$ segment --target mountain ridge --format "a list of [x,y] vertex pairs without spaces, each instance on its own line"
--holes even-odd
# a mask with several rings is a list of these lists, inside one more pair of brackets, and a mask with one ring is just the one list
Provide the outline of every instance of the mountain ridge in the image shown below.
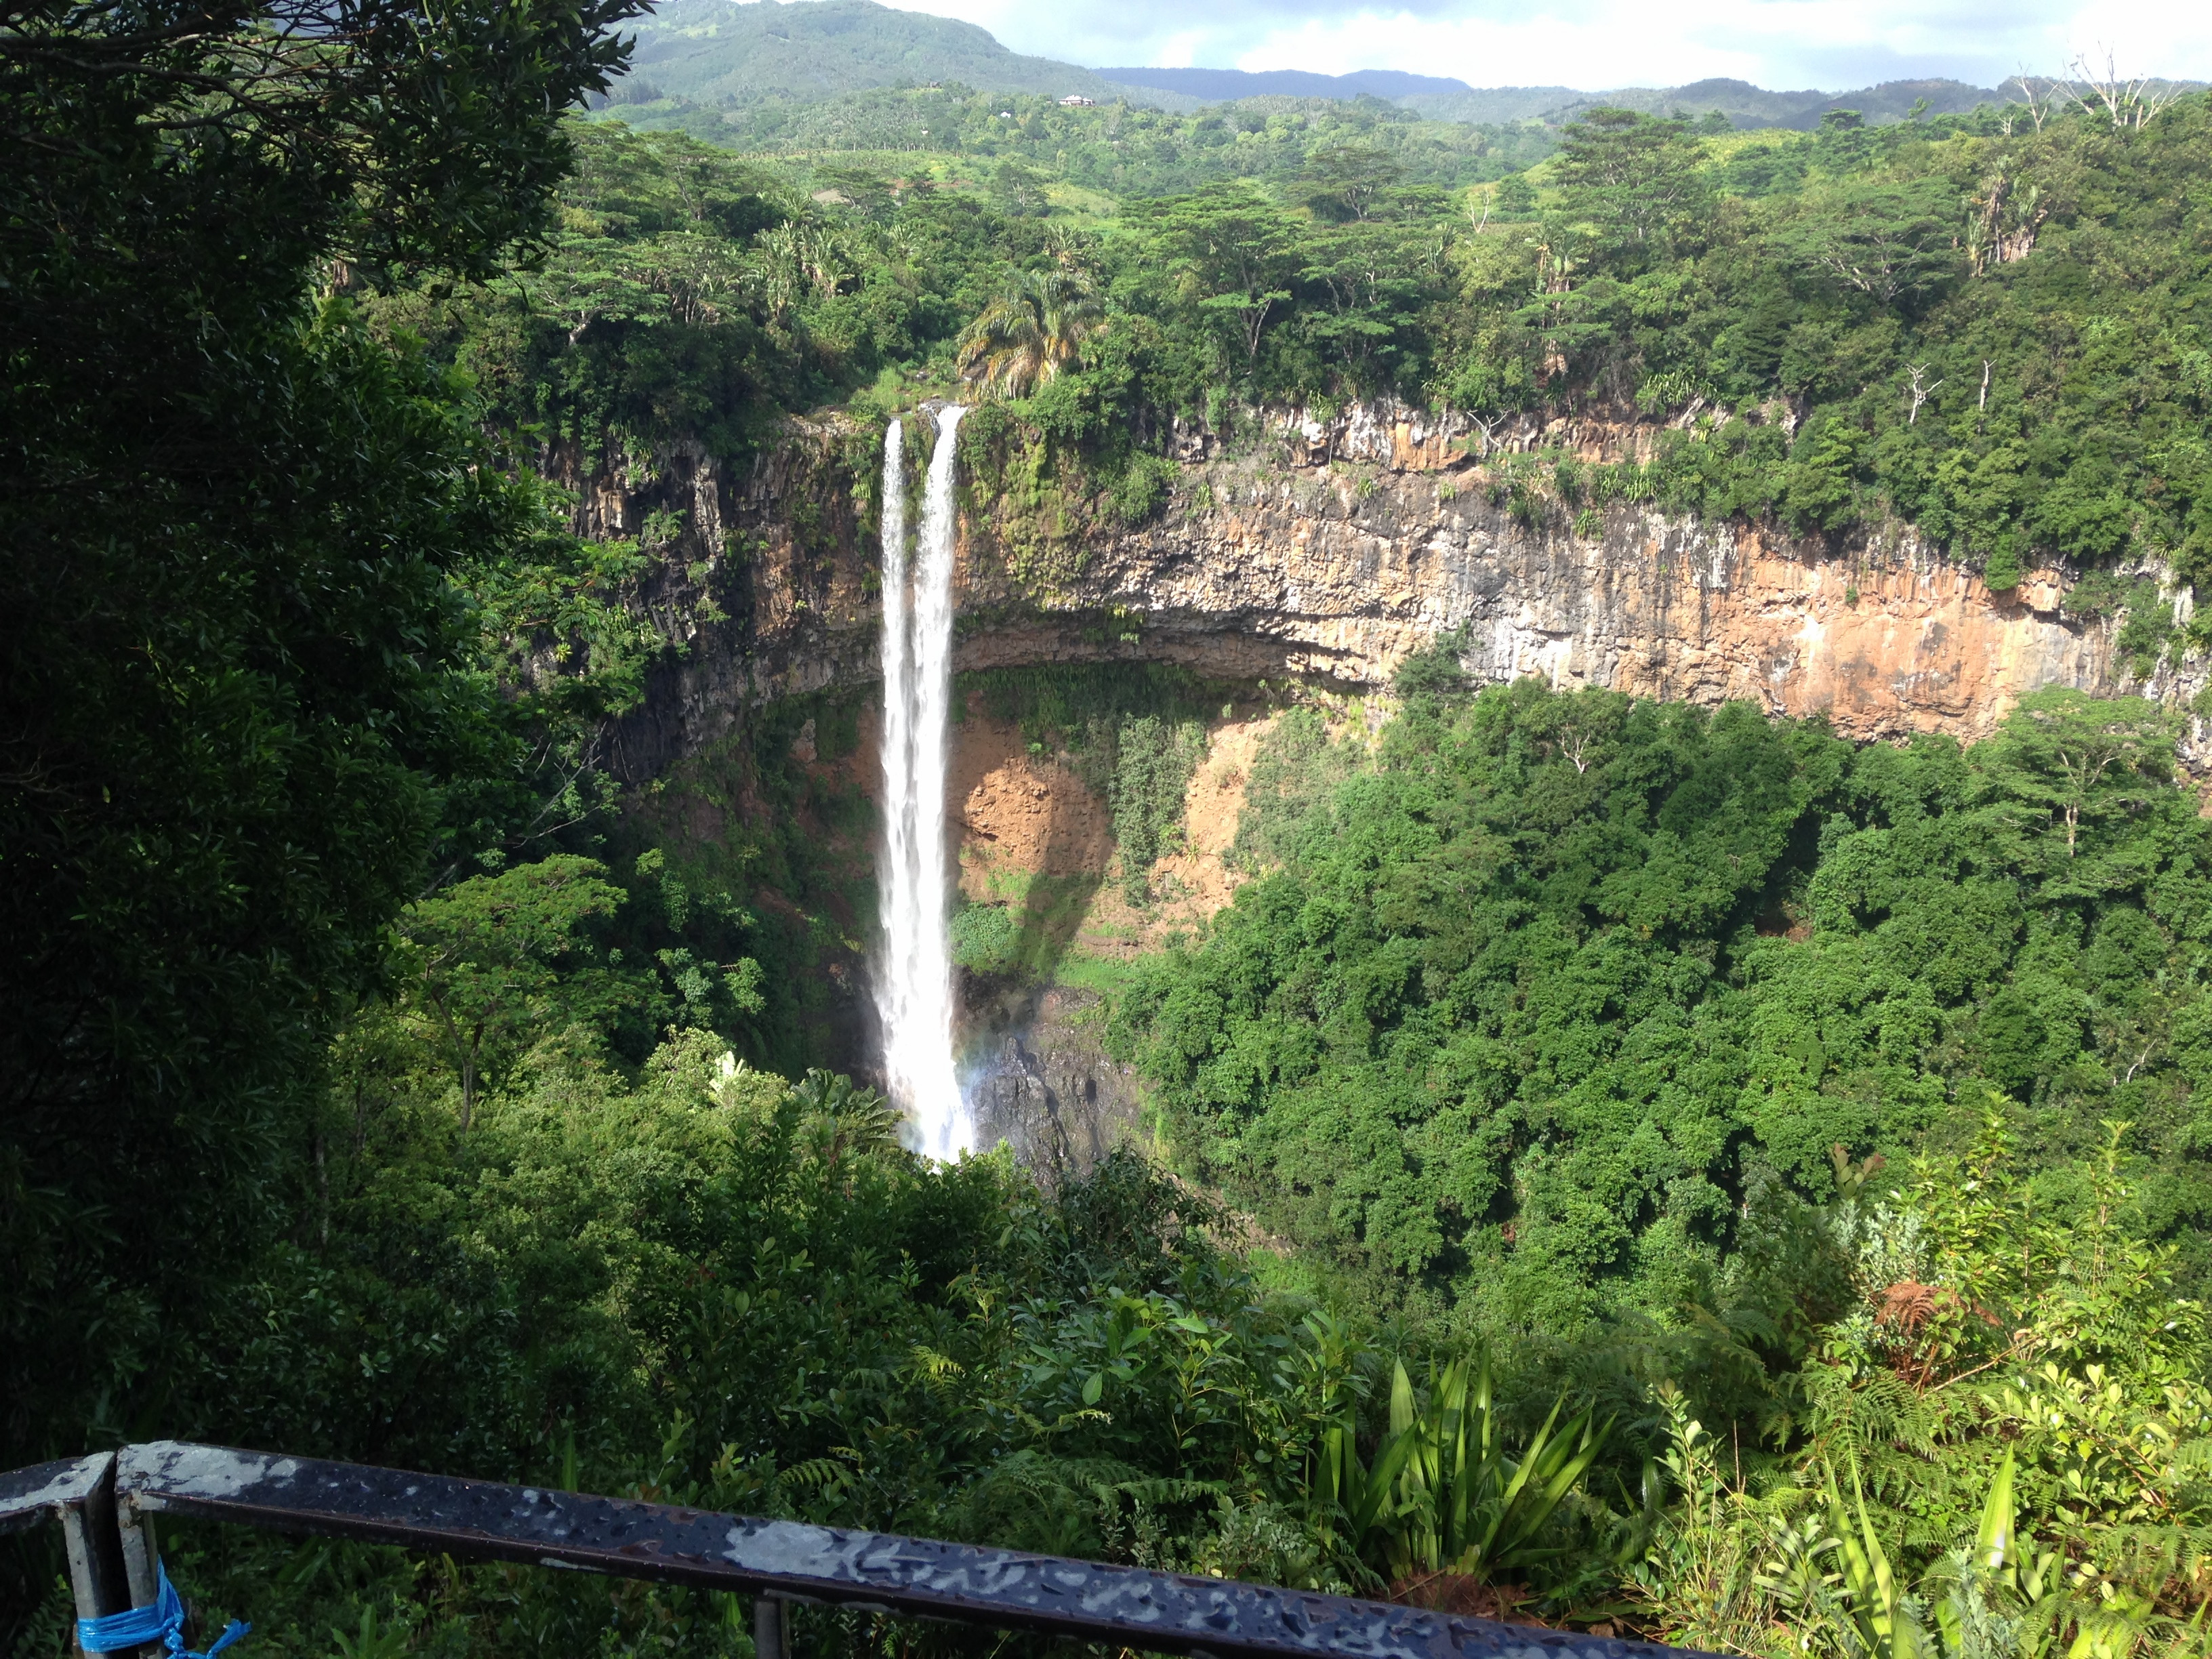
[[1946,79],[1903,80],[1839,93],[1814,88],[1773,92],[1741,81],[1717,77],[1674,88],[1627,88],[1594,91],[1561,86],[1474,88],[1460,78],[1368,69],[1335,76],[1310,71],[1113,66],[1097,69],[1013,52],[979,25],[859,0],[671,0],[656,12],[637,19],[631,70],[615,102],[647,102],[665,95],[721,108],[769,100],[811,100],[872,88],[957,82],[986,92],[1155,104],[1178,112],[1257,96],[1381,98],[1429,119],[1476,125],[1561,124],[1590,109],[1611,104],[1657,113],[1722,114],[1737,127],[1814,128],[1831,110],[1856,109],[1872,124],[1966,110],[2003,97],[2000,92]]
[[1363,95],[1379,96],[1431,119],[1498,125],[1533,119],[1556,125],[1590,109],[1611,106],[1656,113],[1723,114],[1737,127],[1816,128],[1831,110],[1854,109],[1875,125],[1910,118],[1915,104],[1930,114],[1960,112],[1983,103],[2007,101],[2002,92],[1942,77],[1904,80],[1838,92],[1818,88],[1773,91],[1732,77],[1714,77],[1676,87],[1633,87],[1590,90],[1559,85],[1475,88],[1452,78],[1419,76],[1397,70],[1363,70],[1336,76],[1296,70],[1256,71],[1111,66],[1094,71],[1117,86],[1141,93],[1162,91],[1179,98],[1227,101],[1273,94],[1347,99]]
[[1168,91],[1219,102],[1255,95],[1350,97],[1364,94],[1392,100],[1417,95],[1466,95],[1478,91],[1458,78],[1427,76],[1395,70],[1362,70],[1338,75],[1295,70],[1255,71],[1192,68],[1098,67],[1093,72],[1115,84]]
[[874,0],[803,0],[803,3],[732,3],[732,0],[672,0],[637,21],[630,76],[640,87],[707,104],[732,104],[764,98],[816,98],[861,89],[957,80],[988,91],[1086,96],[1105,102],[1116,94],[1103,76],[1079,66],[1014,53],[978,25],[876,4]]

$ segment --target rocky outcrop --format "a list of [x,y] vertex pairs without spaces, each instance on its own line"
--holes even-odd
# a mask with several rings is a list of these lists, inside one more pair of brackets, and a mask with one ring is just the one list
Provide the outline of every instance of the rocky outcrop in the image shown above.
[[1465,629],[1467,667],[1491,680],[1539,672],[1559,685],[1599,684],[1642,696],[1709,702],[1748,698],[1777,713],[1827,712],[1841,732],[1865,738],[1938,728],[1978,735],[2022,692],[2051,684],[2116,687],[2109,628],[2067,619],[2058,609],[2063,579],[2041,572],[2012,595],[1991,596],[1976,573],[1924,551],[1911,540],[1832,550],[1778,544],[1756,529],[1686,522],[1617,509],[1595,536],[1515,524],[1500,510],[1429,475],[1307,480],[1233,474],[1218,480],[1214,510],[1107,544],[1085,577],[1093,596],[1143,617],[1138,638],[1103,647],[1048,617],[975,640],[965,654],[978,662],[1120,654],[1166,658],[1249,678],[1285,673],[1364,686],[1383,684],[1402,657],[1444,631]]
[[[2011,593],[1991,594],[1976,570],[1925,547],[1910,530],[1825,542],[1791,539],[1758,526],[1695,522],[1626,504],[1576,518],[1501,500],[1470,450],[1565,449],[1601,459],[1635,452],[1650,429],[1596,422],[1484,431],[1388,406],[1365,405],[1324,420],[1280,416],[1228,452],[1210,433],[1177,431],[1178,475],[1166,507],[1147,522],[1122,528],[1063,500],[1040,557],[1036,522],[988,490],[972,490],[963,521],[960,669],[1101,659],[1174,660],[1222,678],[1317,680],[1352,690],[1384,685],[1400,659],[1443,632],[1464,629],[1468,669],[1494,680],[1525,674],[1702,703],[1747,698],[1779,714],[1827,713],[1839,732],[1865,739],[1939,728],[1968,738],[1987,731],[2021,693],[2053,684],[2105,692],[2134,689],[2115,650],[2113,623],[2064,613],[2065,572],[2038,570]],[[617,481],[583,493],[591,530],[626,532],[683,520],[641,600],[683,648],[616,740],[616,764],[635,780],[726,731],[750,703],[874,678],[876,607],[872,494],[879,441],[864,428],[830,421],[792,423],[782,441],[739,472],[696,450],[660,457],[634,487]],[[2197,687],[2175,677],[2150,689],[2176,701]]]
[[1115,1061],[1104,1052],[1096,1024],[1097,996],[1062,987],[1029,994],[1020,1006],[971,1008],[971,1018],[998,1034],[966,1085],[980,1146],[1010,1145],[1025,1166],[1054,1178],[1087,1176],[1115,1146],[1145,1140],[1141,1091],[1133,1067]]

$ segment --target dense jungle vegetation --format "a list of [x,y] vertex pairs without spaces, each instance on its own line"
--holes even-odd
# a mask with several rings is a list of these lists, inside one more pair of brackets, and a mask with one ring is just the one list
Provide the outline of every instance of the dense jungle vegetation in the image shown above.
[[[1429,164],[1377,137],[1394,124],[1341,104],[1325,115],[1243,107],[1164,125],[1158,169],[1127,183],[1107,128],[1138,112],[1026,104],[1012,124],[947,94],[939,95],[995,134],[955,156],[858,149],[741,158],[670,135],[584,125],[556,240],[542,272],[475,289],[437,280],[374,301],[369,313],[471,372],[501,425],[589,460],[694,434],[734,455],[781,411],[842,400],[864,411],[957,385],[964,331],[994,301],[1050,276],[1096,301],[1060,326],[1065,372],[1016,376],[1006,409],[1026,474],[1066,477],[1122,514],[1161,504],[1152,436],[1176,417],[1230,431],[1261,404],[1334,410],[1352,398],[1389,395],[1467,412],[1494,493],[1526,517],[1595,528],[1615,501],[1773,521],[1808,535],[1849,535],[1899,522],[1985,569],[1997,589],[2052,559],[2096,569],[2076,607],[2141,613],[2130,650],[2154,661],[2172,625],[2120,569],[2152,556],[2192,577],[2207,548],[2204,163],[2208,101],[2193,94],[2137,127],[2075,110],[2033,125],[2016,106],[1869,129],[1843,112],[1817,133],[1715,134],[1653,116],[1602,112],[1568,128],[1555,157],[1470,192],[1423,183]],[[1524,436],[1509,453],[1492,444],[1563,416],[1642,423],[1637,459],[1600,466]],[[994,426],[978,422],[969,441],[981,460]]]
[[1542,160],[1557,149],[1557,135],[1535,121],[1509,125],[1429,120],[1381,99],[1339,100],[1262,94],[1180,115],[1109,100],[1093,106],[1063,106],[1051,95],[980,91],[956,83],[921,88],[875,88],[816,100],[755,100],[726,108],[704,107],[684,99],[642,96],[659,90],[648,80],[624,90],[620,118],[640,130],[678,131],[738,151],[801,155],[873,151],[903,171],[936,160],[981,168],[986,179],[1008,162],[1037,173],[1040,191],[1057,183],[1120,197],[1165,195],[1239,178],[1295,185],[1314,152],[1354,146],[1388,158],[1408,184],[1454,187],[1498,178]]
[[[2148,661],[2177,642],[2121,572],[2155,554],[2190,583],[2203,551],[2203,96],[2140,122],[2077,111],[1740,137],[1626,112],[1592,114],[1539,167],[1456,195],[1407,145],[1251,109],[1159,128],[1162,152],[1072,211],[1051,112],[1024,106],[940,169],[863,151],[781,161],[552,114],[608,88],[623,5],[202,4],[18,7],[0,34],[0,283],[7,653],[0,1053],[0,1463],[158,1435],[215,1439],[1485,1607],[1773,1656],[2118,1656],[2205,1650],[2212,1469],[2203,1308],[2206,837],[2158,708],[2045,696],[1984,744],[1850,750],[1817,725],[1461,683],[1451,644],[1415,661],[1372,749],[1293,711],[1257,768],[1238,854],[1255,876],[1209,938],[1146,966],[1115,1009],[1115,1039],[1152,1080],[1176,1174],[1130,1152],[1046,1188],[1001,1155],[925,1167],[876,1097],[819,1066],[818,967],[866,918],[829,851],[866,816],[789,760],[795,723],[849,748],[850,701],[785,705],[679,781],[726,814],[714,856],[686,856],[651,790],[616,791],[606,733],[681,644],[645,597],[674,560],[741,561],[665,517],[627,539],[580,540],[574,492],[681,439],[741,459],[792,411],[849,410],[857,479],[872,477],[874,421],[929,392],[969,387],[975,500],[1052,479],[1123,520],[1171,507],[1170,421],[1249,436],[1255,405],[1395,394],[1481,417],[1640,415],[1667,434],[1635,465],[1481,453],[1481,487],[1554,534],[1623,499],[1836,532],[1899,517],[2006,576],[2065,556]],[[176,1577],[270,1654],[750,1653],[742,1607],[726,1598],[176,1526],[163,1539]],[[1067,693],[1056,708],[1109,726],[1124,835],[1162,835],[1182,735],[1158,711]],[[27,1534],[0,1556],[0,1637],[21,1655],[63,1652],[70,1609],[53,1540]],[[973,1647],[986,1638],[808,1613],[808,1651]],[[1235,146],[1266,162],[1213,172],[1187,154]]]
[[[2191,793],[2171,784],[2172,722],[2149,703],[2050,690],[2026,698],[1997,736],[1966,751],[1942,737],[1854,750],[1814,723],[1772,722],[1741,704],[1712,714],[1596,691],[1556,696],[1534,680],[1475,698],[1418,692],[1371,759],[1327,742],[1316,716],[1291,716],[1256,763],[1239,848],[1258,872],[1198,950],[1156,960],[1121,1008],[1123,1043],[1160,1083],[1177,1146],[1285,1235],[1509,1328],[1573,1329],[1608,1304],[1660,1310],[1706,1296],[1765,1186],[1828,1195],[1832,1147],[1905,1162],[1915,1151],[1960,1152],[1992,1121],[2006,1124],[2008,1182],[2063,1164],[2080,1177],[2120,1121],[2139,1156],[2143,1224],[2181,1250],[2172,1267],[2187,1294],[2212,1290],[2212,1181],[2197,1106],[2201,917],[2212,913],[2207,836]],[[1447,648],[1410,669],[1448,684],[1456,659]]]

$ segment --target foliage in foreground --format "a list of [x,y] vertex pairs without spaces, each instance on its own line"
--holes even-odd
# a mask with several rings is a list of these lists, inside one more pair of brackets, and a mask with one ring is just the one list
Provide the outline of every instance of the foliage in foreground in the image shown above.
[[[2115,1656],[2167,1638],[2212,1589],[2212,1412],[2201,1310],[2174,1298],[2164,1256],[2133,1231],[2117,1164],[2087,1169],[2108,1223],[2086,1231],[2026,1217],[1996,1142],[1893,1188],[1851,1167],[1841,1199],[1777,1210],[1762,1279],[1778,1302],[1827,1307],[1790,1358],[1747,1347],[1741,1310],[1683,1309],[1656,1325],[1469,1344],[1446,1325],[1382,1324],[1265,1284],[1215,1237],[1217,1211],[1126,1152],[1048,1194],[1000,1157],[932,1168],[902,1150],[880,1100],[819,1072],[794,1086],[736,1064],[708,1033],[678,1037],[627,1079],[552,1032],[461,1128],[456,1085],[434,1054],[331,1098],[326,1192],[302,1193],[297,1234],[264,1255],[223,1315],[172,1345],[166,1432],[1324,1588],[1436,1597],[1480,1581],[1510,1604],[1759,1653],[1909,1654],[1863,1640],[1869,1619],[1936,1627],[2000,1480],[2012,1510],[2006,1557],[1969,1586],[1972,1616],[2057,1640],[1941,1652],[2033,1656],[2098,1631]],[[726,1598],[179,1526],[165,1534],[173,1566],[209,1608],[252,1618],[269,1652],[318,1656],[368,1628],[393,1653],[503,1655],[581,1644],[613,1655],[657,1651],[672,1635],[702,1651],[744,1655],[743,1609]],[[969,1648],[976,1638],[820,1613],[801,1626],[809,1651]],[[66,1594],[57,1584],[23,1654],[58,1651]]]
[[[2197,823],[2166,779],[2160,719],[2142,706],[2045,696],[1983,749],[1846,750],[1816,728],[1517,688],[1459,696],[1449,653],[1418,660],[1375,774],[1300,719],[1255,769],[1242,854],[1265,875],[1198,952],[1164,962],[1124,1018],[1161,1024],[1231,962],[1287,965],[1307,1011],[1268,1028],[1343,1067],[1394,938],[1433,938],[1443,917],[1484,925],[1479,874],[1519,896],[1490,933],[1523,965],[1471,978],[1544,1016],[1539,1051],[1615,1069],[1584,1112],[1559,1060],[1508,1073],[1558,1091],[1510,1137],[1446,1136],[1462,1175],[1486,1146],[1504,1214],[1483,1258],[1455,1267],[1322,1230],[1364,1172],[1341,1150],[1309,1164],[1212,1164],[1304,1253],[1240,1258],[1211,1203],[1125,1152],[1050,1194],[998,1158],[933,1169],[901,1150],[879,1100],[819,1072],[794,1087],[740,1065],[703,1012],[634,1067],[622,1032],[660,985],[592,941],[626,899],[602,866],[563,855],[465,884],[407,921],[409,992],[349,1025],[289,1239],[262,1256],[232,1305],[171,1348],[166,1431],[1420,1600],[1511,1605],[1752,1653],[1985,1655],[2185,1653],[2212,1583],[2212,1417],[2198,1245],[2136,1151],[2186,1074],[2138,1062],[2135,1093],[2082,1098],[2095,1025],[2059,1048],[2043,1015],[2108,937],[2155,939],[2187,906]],[[629,1652],[667,1635],[741,1654],[743,1609],[700,1598],[340,1551],[300,1561],[276,1543],[189,1533],[173,1548],[204,1591],[302,1653],[365,1620],[405,1651],[492,1653],[594,1632]],[[1791,1063],[1748,1097],[1790,1106],[1747,1117],[1700,1178],[1646,1187],[1612,1261],[1572,1242],[1638,1155],[1682,1140],[1656,1114],[1744,1109],[1694,1095],[1761,1043]],[[1932,1009],[1916,1055],[1796,995],[1778,1016],[1753,994],[1834,951],[1855,1003]],[[1374,1136],[1392,1071],[1370,1065],[1297,1103],[1301,1136]],[[434,999],[499,982],[499,1062],[469,1076]],[[1077,720],[1068,684],[1032,678],[985,688],[1048,726]],[[2009,915],[1994,984],[1923,982]],[[908,1637],[827,1614],[804,1638],[824,1651]],[[1419,955],[1399,974],[1397,1042],[1418,1016]],[[1289,1184],[1297,1168],[1330,1170],[1339,1186],[1324,1208]],[[1607,963],[1693,999],[1602,989]],[[1240,931],[1285,915],[1299,924],[1257,957]],[[1190,1131],[1181,1140],[1221,1158],[1265,1141]],[[2114,969],[2072,992],[2092,1007],[2120,996]],[[1624,1110],[1623,1075],[1656,1080],[1641,1114]],[[1828,1066],[1808,1082],[1800,1040],[1809,1022]],[[1984,1032],[2027,1024],[2036,1044],[1992,1048]],[[2030,1012],[2002,1025],[1985,1005],[2012,993]],[[2188,983],[2135,957],[2136,986]],[[1929,944],[1925,911],[1966,920]]]
[[0,40],[0,131],[12,162],[0,179],[0,471],[8,647],[0,775],[0,1457],[29,1462],[158,1407],[164,1385],[152,1346],[213,1303],[268,1229],[281,1174],[302,1155],[300,1108],[337,1012],[380,981],[386,925],[442,857],[529,836],[533,808],[559,791],[538,698],[501,698],[465,592],[485,562],[534,565],[540,589],[567,586],[540,492],[506,474],[450,374],[374,339],[347,302],[317,299],[341,270],[487,271],[543,228],[570,151],[556,112],[620,64],[619,0],[538,5],[96,3],[11,6]]
[[[820,1072],[794,1086],[742,1065],[714,1027],[732,1014],[684,1002],[599,931],[646,896],[565,854],[470,880],[409,914],[395,996],[348,1021],[287,1206],[294,1222],[215,1310],[165,1344],[157,1431],[1434,1601],[1510,1606],[1760,1654],[2180,1654],[2212,1585],[2212,1409],[2204,1320],[2123,1128],[2061,1134],[2080,1109],[2031,1066],[2009,1094],[1970,1075],[1930,1085],[1910,1122],[1871,1115],[1810,1165],[1714,1167],[1730,1224],[1700,1234],[1661,1213],[1668,1271],[1564,1276],[1531,1202],[1528,1254],[1420,1280],[1325,1235],[1297,1260],[1239,1255],[1214,1205],[1126,1152],[1049,1194],[1000,1157],[932,1168],[902,1150],[880,1100]],[[1244,857],[1289,866],[1248,890],[1316,879],[1330,856],[1364,860],[1357,890],[1408,917],[1483,916],[1470,894],[1480,860],[1437,864],[1439,787],[1456,767],[1495,878],[1540,787],[1619,810],[1533,815],[1554,869],[1498,933],[1556,967],[1583,945],[1703,963],[1656,979],[1725,1002],[1732,952],[1820,952],[1823,927],[1856,941],[1850,982],[1897,998],[1850,908],[1816,909],[1809,939],[1715,921],[1764,915],[1806,799],[1836,800],[1859,766],[1938,765],[1987,862],[1961,875],[1914,843],[1910,867],[1987,930],[1978,881],[2105,894],[2092,942],[2131,903],[2115,872],[2175,871],[2196,821],[2168,814],[2158,722],[2142,708],[2045,697],[1992,752],[1844,750],[1815,729],[1565,699],[1528,687],[1455,699],[1448,655],[1417,665],[1409,714],[1384,741],[1392,799],[1431,831],[1380,839],[1352,812],[1377,781],[1302,723],[1255,774]],[[743,1659],[743,1607],[722,1599],[180,1528],[171,1559],[210,1606],[255,1618],[272,1650],[320,1655],[337,1630],[398,1653],[499,1654],[581,1642],[634,1654],[675,1639]],[[1616,1054],[1684,1024],[1662,1000],[1545,993],[1559,1052]],[[820,1614],[801,1632],[811,1651],[890,1648],[917,1638],[859,1616]],[[1804,840],[1819,872],[1898,822]],[[1209,945],[1155,971],[1170,990],[1249,923],[1233,912]],[[1331,931],[1302,926],[1276,960],[1355,937],[1340,894]],[[454,1042],[465,1006],[497,1007],[473,1072]],[[1545,882],[1584,906],[1644,906],[1625,922],[1544,909]],[[1542,1120],[1650,1137],[1650,1110]],[[66,1597],[54,1589],[23,1652],[58,1646]],[[636,1065],[625,1032],[641,1016],[678,1027]],[[1055,683],[993,689],[1063,722]],[[1551,1151],[1592,1160],[1579,1188],[1601,1195],[1610,1140]],[[2110,751],[2071,786],[2055,758],[2094,738]],[[1712,1073],[1663,1060],[1651,1072],[1678,1093]],[[2045,945],[2018,954],[2052,975],[2071,960]],[[1346,1058],[1342,1020],[1304,1022]],[[1340,1115],[1367,1097],[1345,1085],[1322,1098]],[[1610,874],[1565,864],[1613,848]],[[1505,1164],[1498,1191],[1534,1190]]]

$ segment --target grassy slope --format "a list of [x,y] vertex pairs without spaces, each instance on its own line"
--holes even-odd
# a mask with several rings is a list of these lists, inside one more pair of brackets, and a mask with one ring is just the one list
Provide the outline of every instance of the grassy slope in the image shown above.
[[711,104],[767,97],[821,97],[869,88],[956,81],[994,90],[1109,98],[1107,83],[1089,70],[1012,52],[975,25],[878,6],[869,0],[813,0],[806,5],[732,5],[725,0],[678,0],[640,22],[633,76],[671,94]]

